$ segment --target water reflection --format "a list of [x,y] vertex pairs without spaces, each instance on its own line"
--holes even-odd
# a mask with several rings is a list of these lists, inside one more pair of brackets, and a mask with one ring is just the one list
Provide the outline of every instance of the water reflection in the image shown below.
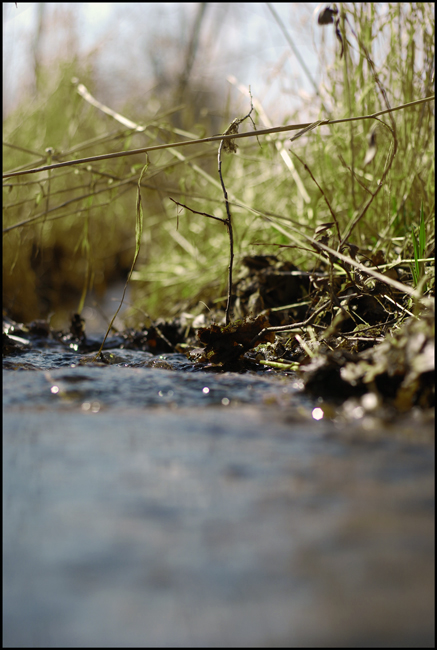
[[[14,406],[62,408],[78,404],[84,412],[96,412],[92,405],[98,402],[99,408],[139,408],[164,405],[182,407],[188,407],[239,404],[277,404],[282,400],[288,400],[298,393],[298,383],[291,378],[250,372],[242,374],[228,372],[222,374],[186,371],[185,367],[189,365],[184,355],[170,354],[157,358],[143,352],[117,351],[117,362],[111,365],[82,365],[72,364],[60,367],[52,367],[46,358],[45,363],[50,367],[42,372],[8,372],[5,376],[3,397],[5,406]],[[165,367],[156,367],[157,362],[165,363]],[[40,359],[37,367],[41,368]]]

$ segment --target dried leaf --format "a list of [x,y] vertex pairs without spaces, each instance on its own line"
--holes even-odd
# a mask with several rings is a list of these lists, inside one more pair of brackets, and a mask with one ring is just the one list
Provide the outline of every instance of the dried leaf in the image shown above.
[[[223,148],[225,152],[232,153],[237,153],[237,146],[234,140],[230,139],[223,142]],[[238,132],[240,121],[239,119],[235,119],[228,128],[223,135],[237,134]]]
[[363,167],[365,167],[375,158],[377,151],[377,143],[376,134],[375,130],[371,130],[368,137],[368,147],[365,158],[363,163]]
[[318,19],[318,23],[319,25],[323,25],[332,24],[334,21],[333,16],[337,14],[338,13],[338,9],[333,9],[329,6],[326,6],[319,14]]
[[326,223],[320,224],[315,230],[315,235],[317,235],[326,230],[327,230],[335,225],[334,222],[328,222]]

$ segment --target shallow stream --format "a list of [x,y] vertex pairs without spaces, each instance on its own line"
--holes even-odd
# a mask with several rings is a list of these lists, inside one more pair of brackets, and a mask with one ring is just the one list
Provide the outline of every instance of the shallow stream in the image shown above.
[[[97,367],[91,363],[95,353],[86,356],[75,353],[50,350],[40,356],[32,351],[21,356],[19,360],[6,362],[6,368],[18,368],[18,372],[7,374],[8,379],[4,384],[3,401],[6,406],[44,406],[56,409],[70,406],[74,403],[84,409],[90,402],[103,408],[136,408],[160,406],[183,407],[202,407],[215,405],[258,404],[296,394],[301,383],[286,376],[282,378],[271,371],[260,373],[216,373],[197,371],[183,354],[166,354],[155,356],[150,353],[126,350],[107,350],[103,353],[108,365],[101,364]],[[38,369],[45,372],[27,372],[23,375],[23,370]]]
[[319,401],[303,396],[298,378],[271,373],[219,374],[194,369],[183,355],[153,355],[127,350],[105,350],[106,366],[89,365],[92,356],[51,347],[4,359],[3,372],[4,645],[10,647],[347,647],[434,647],[434,450],[429,437],[411,437],[416,424],[388,425],[377,431],[322,418]]

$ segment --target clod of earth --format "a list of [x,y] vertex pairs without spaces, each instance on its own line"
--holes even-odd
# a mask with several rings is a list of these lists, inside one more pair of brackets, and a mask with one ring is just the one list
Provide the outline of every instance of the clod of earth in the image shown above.
[[359,353],[353,353],[343,350],[336,350],[325,355],[317,357],[307,366],[301,365],[301,369],[304,373],[306,390],[319,395],[346,398],[353,394],[372,392],[379,394],[384,400],[392,403],[398,411],[405,412],[416,406],[426,409],[435,406],[435,317],[432,309],[422,312],[420,319],[413,318],[407,319],[402,327],[380,343]]
[[[201,359],[215,364],[222,363],[227,363],[236,360],[243,354],[250,349],[252,340],[265,328],[270,326],[268,318],[265,314],[260,314],[257,318],[238,320],[225,327],[221,327],[217,324],[213,324],[209,327],[203,328],[199,328],[197,335],[201,343],[205,344],[206,346]],[[258,340],[257,344],[264,342],[273,342],[276,335],[272,332],[267,332]]]

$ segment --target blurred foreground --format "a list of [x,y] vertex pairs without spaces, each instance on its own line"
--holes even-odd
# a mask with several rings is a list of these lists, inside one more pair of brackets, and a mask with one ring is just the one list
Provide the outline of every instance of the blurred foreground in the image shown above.
[[[288,406],[224,406],[174,408],[170,395],[172,377],[176,395],[189,392],[211,397],[218,388],[232,392],[233,374],[214,376],[207,373],[186,374],[182,387],[180,373],[157,369],[82,368],[34,372],[4,371],[4,582],[3,645],[16,647],[434,647],[434,475],[433,424],[420,426],[427,440],[410,437],[418,425],[414,421],[371,433],[304,416],[311,404],[291,395]],[[117,388],[132,382],[134,394],[125,406],[117,398]],[[143,408],[152,395],[162,393],[162,408]],[[235,379],[249,390],[254,377],[236,374]],[[58,407],[50,408],[40,394],[44,389]],[[96,379],[104,372],[108,378],[107,390]]]

